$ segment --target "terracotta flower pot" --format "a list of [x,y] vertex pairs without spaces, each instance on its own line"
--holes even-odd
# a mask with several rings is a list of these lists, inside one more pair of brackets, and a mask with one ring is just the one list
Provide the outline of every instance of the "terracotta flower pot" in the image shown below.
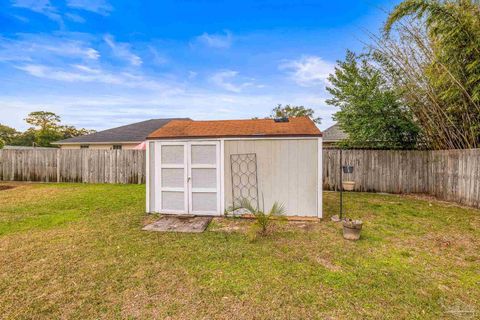
[[353,191],[355,186],[355,181],[343,181],[342,184],[343,190],[346,191]]
[[343,237],[348,240],[358,240],[360,237],[360,235],[363,223],[361,220],[357,220],[347,219],[343,221]]

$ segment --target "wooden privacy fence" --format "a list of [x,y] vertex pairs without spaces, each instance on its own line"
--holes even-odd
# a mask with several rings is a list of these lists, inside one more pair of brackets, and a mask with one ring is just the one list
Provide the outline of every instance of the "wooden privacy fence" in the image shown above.
[[[344,165],[354,165],[353,173],[343,175],[343,180],[355,181],[355,191],[399,193],[423,193],[432,195],[444,200],[452,201],[471,206],[480,207],[480,149],[472,149],[468,150],[415,151],[369,150],[343,150],[342,156]],[[338,190],[340,178],[340,149],[325,149],[323,157],[323,184],[325,190]]]
[[[430,194],[442,199],[480,208],[480,148],[470,150],[422,151],[364,150],[343,150],[343,164],[354,165],[353,173],[344,175],[344,180],[356,181],[355,190],[360,191],[398,193],[423,193]],[[67,150],[53,149],[51,150],[0,150],[0,180],[59,182],[114,183],[145,183],[145,150]],[[325,190],[339,190],[340,149],[323,149],[323,185]]]
[[92,150],[88,149],[74,150],[62,150],[58,149],[44,150],[0,150],[0,181],[27,181],[105,183],[145,183],[145,151],[139,150]]
[[[342,165],[352,165],[354,169],[352,174],[343,174],[343,181],[356,181],[355,188],[356,191],[376,192],[399,193],[428,193],[428,153],[424,151],[403,151],[381,150],[343,150],[342,155]],[[324,189],[331,190],[338,190],[340,181],[340,149],[325,149],[323,157],[323,181]]]

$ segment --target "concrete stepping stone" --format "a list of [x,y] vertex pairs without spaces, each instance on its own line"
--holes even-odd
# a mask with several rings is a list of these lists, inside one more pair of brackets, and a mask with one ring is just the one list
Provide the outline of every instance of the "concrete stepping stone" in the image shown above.
[[204,232],[213,217],[187,216],[163,216],[161,219],[142,228],[142,230],[148,231],[167,232],[178,232],[195,233],[199,233]]

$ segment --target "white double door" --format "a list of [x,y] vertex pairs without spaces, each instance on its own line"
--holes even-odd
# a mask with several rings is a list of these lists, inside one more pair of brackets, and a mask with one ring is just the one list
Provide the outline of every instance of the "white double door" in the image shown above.
[[159,196],[160,212],[169,213],[204,215],[220,215],[220,152],[219,142],[215,141],[193,141],[191,142],[159,142],[156,148],[157,152],[156,158],[159,162],[157,165],[158,171],[159,193],[156,195]]

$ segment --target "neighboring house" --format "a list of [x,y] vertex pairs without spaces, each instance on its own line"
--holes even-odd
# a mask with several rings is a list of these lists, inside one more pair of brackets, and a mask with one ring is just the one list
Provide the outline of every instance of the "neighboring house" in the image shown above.
[[56,148],[46,147],[26,146],[18,146],[6,145],[2,148],[5,150],[31,150],[40,149],[38,150],[45,149],[54,149]]
[[338,123],[323,131],[323,148],[332,148],[336,147],[337,143],[343,140],[348,138],[348,134],[343,131],[340,127]]
[[238,207],[242,199],[248,199],[253,206],[269,210],[275,201],[285,204],[286,216],[296,216],[318,218],[322,218],[322,134],[312,121],[306,116],[279,120],[267,119],[203,121],[190,121],[174,120],[147,136],[147,212],[154,213],[208,215],[222,215]]
[[[127,125],[106,130],[82,136],[75,137],[55,142],[51,144],[57,145],[62,149],[78,149],[82,148],[99,149],[133,149],[144,141],[149,134],[173,120],[180,120],[179,118],[168,118],[166,119],[153,119]],[[182,120],[190,120],[186,118],[181,118]]]

